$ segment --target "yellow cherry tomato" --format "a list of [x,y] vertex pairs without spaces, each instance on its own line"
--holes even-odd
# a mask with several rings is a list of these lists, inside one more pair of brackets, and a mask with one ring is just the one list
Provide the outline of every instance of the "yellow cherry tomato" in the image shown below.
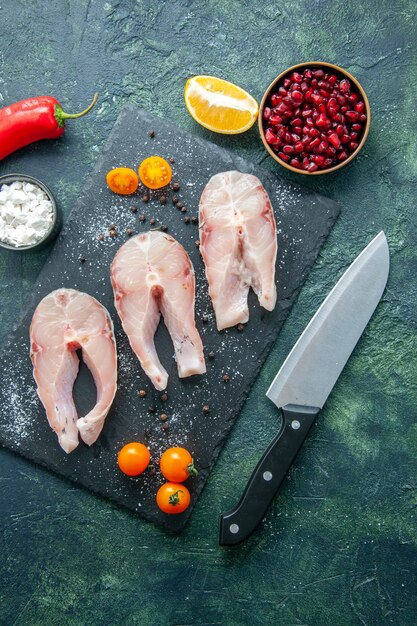
[[157,505],[164,513],[171,514],[178,514],[186,510],[190,503],[191,498],[190,493],[183,484],[169,482],[162,485],[159,489],[156,496]]
[[106,176],[106,181],[110,189],[115,193],[123,195],[131,195],[137,190],[139,182],[137,173],[131,168],[120,167],[110,170]]
[[153,190],[159,189],[169,184],[172,178],[172,171],[168,162],[160,156],[151,156],[142,161],[139,167],[139,176],[142,183],[147,187]]
[[190,475],[197,475],[198,473],[194,465],[192,456],[188,450],[180,447],[174,447],[166,450],[162,455],[160,461],[160,468],[162,473],[167,480],[177,482],[177,483],[182,482],[189,478]]
[[150,461],[150,453],[148,449],[144,444],[137,442],[131,442],[122,447],[118,454],[118,464],[121,471],[129,476],[137,476],[144,472]]

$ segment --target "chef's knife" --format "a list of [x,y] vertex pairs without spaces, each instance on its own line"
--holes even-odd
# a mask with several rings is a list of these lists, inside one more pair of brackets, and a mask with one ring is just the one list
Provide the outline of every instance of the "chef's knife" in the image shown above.
[[220,544],[225,546],[238,544],[249,536],[260,522],[298,452],[315,418],[324,404],[377,305],[385,288],[389,271],[389,251],[385,234],[381,231],[358,256],[343,275],[321,305],[290,352],[265,395],[281,410],[281,429],[266,451],[256,467],[237,506],[221,516],[220,533]]

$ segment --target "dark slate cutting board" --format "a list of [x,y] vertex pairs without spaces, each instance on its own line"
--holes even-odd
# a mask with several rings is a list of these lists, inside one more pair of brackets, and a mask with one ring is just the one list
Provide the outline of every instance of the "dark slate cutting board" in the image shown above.
[[[155,492],[163,480],[158,471],[133,479],[126,478],[116,467],[117,450],[132,439],[149,443],[153,461],[170,445],[182,445],[191,449],[200,472],[198,478],[187,481],[195,502],[248,393],[316,257],[338,214],[338,206],[333,201],[289,184],[213,144],[187,134],[171,124],[131,107],[126,107],[119,116],[104,152],[40,275],[26,313],[13,331],[0,358],[0,443],[34,461],[174,531],[182,530],[191,512],[191,507],[182,515],[166,516],[155,505]],[[37,397],[29,355],[28,331],[33,311],[39,300],[52,290],[63,286],[88,292],[107,307],[114,321],[119,359],[119,385],[116,397],[99,440],[90,448],[82,443],[70,456],[63,452],[47,422],[43,408]],[[148,230],[151,217],[156,219],[155,226],[167,223],[170,233],[182,243],[189,253],[196,272],[196,322],[207,352],[215,351],[215,360],[207,360],[207,376],[178,380],[171,341],[162,323],[156,337],[157,350],[169,374],[168,401],[162,402],[159,393],[153,390],[130,348],[114,309],[109,276],[109,266],[116,251],[127,238],[126,229],[132,227],[136,233]],[[256,174],[268,190],[277,219],[279,249],[277,263],[278,302],[274,311],[269,313],[259,307],[254,294],[250,293],[250,321],[242,333],[233,328],[217,333],[201,258],[195,243],[198,237],[198,225],[183,223],[184,216],[197,216],[199,197],[210,176],[230,168]],[[171,193],[167,204],[162,206],[156,193],[147,204],[140,201],[141,194],[134,198],[117,196],[108,191],[105,181],[106,171],[117,166],[137,167],[142,159],[153,154],[175,158],[173,179],[181,183],[179,195],[189,212],[182,214],[171,203]],[[88,372],[83,365],[74,390],[79,414],[85,414],[95,402],[95,390]],[[169,430],[164,432],[158,415],[163,412],[169,416]],[[116,224],[119,234],[114,240],[107,235],[110,223]],[[148,391],[145,399],[138,398],[140,388]],[[149,129],[157,129],[155,138],[148,137]],[[209,404],[210,414],[204,415],[201,408]],[[137,214],[130,211],[133,204],[140,205]],[[224,373],[230,374],[230,383],[223,383]],[[142,212],[147,217],[144,224],[138,219]],[[149,406],[155,406],[155,414],[148,412]],[[106,235],[103,241],[98,240],[99,233]]]

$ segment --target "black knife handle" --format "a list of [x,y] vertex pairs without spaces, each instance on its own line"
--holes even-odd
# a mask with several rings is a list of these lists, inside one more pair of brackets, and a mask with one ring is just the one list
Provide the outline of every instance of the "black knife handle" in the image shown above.
[[272,500],[303,443],[307,434],[315,419],[320,409],[298,405],[287,405],[281,409],[282,417],[281,429],[276,437],[271,443],[258,463],[249,480],[241,499],[235,508],[221,516],[219,544],[223,546],[228,546],[238,544],[250,536],[264,516]]

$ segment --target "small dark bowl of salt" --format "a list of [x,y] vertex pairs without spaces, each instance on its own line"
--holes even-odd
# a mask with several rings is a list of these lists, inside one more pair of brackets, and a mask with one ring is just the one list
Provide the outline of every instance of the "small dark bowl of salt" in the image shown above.
[[31,176],[19,174],[0,175],[0,247],[9,250],[20,252],[30,252],[43,249],[56,238],[61,228],[62,223],[61,216],[54,197],[50,189],[41,181]]

